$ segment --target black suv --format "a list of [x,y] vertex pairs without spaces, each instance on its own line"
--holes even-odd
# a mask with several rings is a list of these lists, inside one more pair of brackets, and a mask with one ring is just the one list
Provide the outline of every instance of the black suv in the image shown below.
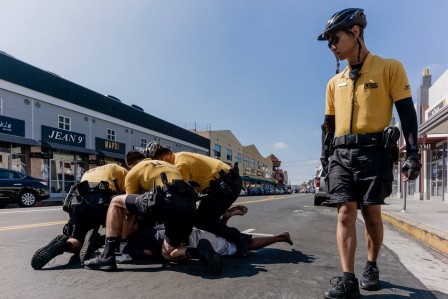
[[0,168],[0,209],[8,204],[15,203],[23,207],[30,207],[35,205],[37,201],[48,199],[50,196],[48,184],[45,180],[32,177],[20,172],[8,169]]

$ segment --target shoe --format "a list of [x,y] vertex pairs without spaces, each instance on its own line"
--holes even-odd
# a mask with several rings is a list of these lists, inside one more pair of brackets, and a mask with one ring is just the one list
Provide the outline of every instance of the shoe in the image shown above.
[[[331,288],[324,292],[324,298],[329,299],[337,299],[356,298],[360,298],[360,292],[357,278],[353,280],[345,280],[343,277],[333,277],[330,282],[333,286]],[[337,278],[336,283],[331,282],[336,278]]]
[[[79,256],[81,263],[91,258],[93,253],[104,245],[104,240],[99,234],[96,229],[91,229],[86,233],[83,245],[79,253]],[[103,242],[100,241],[103,240]]]
[[220,274],[222,271],[222,263],[220,255],[216,253],[211,244],[208,240],[204,239],[200,239],[198,243],[197,247],[199,254],[199,259],[206,264],[206,266],[209,270],[211,274],[216,275]]
[[106,258],[104,258],[100,255],[88,260],[87,259],[84,263],[84,267],[87,269],[94,270],[99,270],[112,271],[117,269],[116,261],[115,256],[111,256]]
[[360,282],[360,286],[362,289],[369,290],[378,290],[379,288],[379,269],[375,267],[367,266],[366,266],[364,271]]
[[130,261],[132,261],[132,257],[128,254],[124,253],[121,254],[116,256],[115,258],[117,263],[124,263]]
[[68,239],[68,236],[61,234],[56,237],[47,245],[37,250],[33,256],[31,261],[31,265],[35,270],[39,270],[55,257],[64,253],[64,247]]

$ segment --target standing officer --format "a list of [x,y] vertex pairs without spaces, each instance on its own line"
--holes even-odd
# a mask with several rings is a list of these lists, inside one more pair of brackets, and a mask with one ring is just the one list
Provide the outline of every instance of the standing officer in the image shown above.
[[156,143],[147,144],[146,150],[148,156],[156,160],[163,160],[175,165],[187,182],[193,181],[198,185],[194,188],[204,195],[201,200],[196,216],[195,226],[200,229],[205,230],[224,238],[229,242],[236,244],[238,249],[237,256],[245,256],[251,240],[251,235],[241,233],[238,229],[226,225],[220,222],[221,216],[226,212],[239,196],[242,187],[242,183],[236,163],[233,168],[220,160],[196,153],[184,152],[173,153],[169,148]]
[[45,246],[37,250],[32,258],[31,265],[36,270],[40,269],[56,256],[65,252],[74,253],[80,253],[80,258],[81,262],[89,257],[94,250],[90,246],[96,246],[94,240],[89,240],[89,246],[83,246],[86,235],[89,230],[93,229],[95,230],[104,224],[108,207],[112,196],[124,190],[125,177],[128,172],[126,169],[116,164],[107,164],[90,169],[85,172],[82,177],[80,183],[73,185],[69,193],[64,201],[64,210],[68,212],[70,216],[68,223],[64,226],[63,233],[57,236]]
[[[360,296],[358,281],[354,273],[354,262],[356,246],[356,235],[355,226],[357,215],[357,206],[360,206],[365,223],[365,236],[368,253],[366,265],[360,281],[361,288],[369,290],[379,289],[379,271],[377,265],[377,260],[383,239],[383,227],[381,215],[381,206],[392,191],[393,164],[398,158],[396,144],[399,134],[396,128],[387,128],[391,120],[394,104],[399,115],[406,144],[407,157],[401,170],[403,180],[415,180],[419,174],[421,165],[417,144],[417,119],[405,70],[399,61],[391,59],[384,59],[368,52],[364,40],[364,30],[367,24],[364,9],[350,8],[334,13],[317,39],[327,42],[337,61],[337,73],[328,83],[326,93],[326,105],[324,122],[322,126],[323,140],[322,165],[329,168],[328,180],[330,201],[337,204],[338,218],[336,237],[343,274],[324,294],[324,298],[354,298]],[[348,66],[339,74],[339,60],[348,60]],[[327,150],[331,142],[334,152]]]

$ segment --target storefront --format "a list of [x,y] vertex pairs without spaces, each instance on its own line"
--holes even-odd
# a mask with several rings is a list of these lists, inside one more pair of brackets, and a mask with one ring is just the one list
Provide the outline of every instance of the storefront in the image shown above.
[[95,140],[95,149],[98,153],[97,165],[102,165],[110,163],[116,163],[124,167],[126,167],[125,161],[126,147],[124,143],[122,143],[105,139],[96,137]]
[[93,149],[85,148],[85,135],[83,134],[51,127],[42,126],[42,152],[45,163],[44,172],[48,173],[49,180],[50,192],[52,197],[64,196],[70,189],[73,184],[79,182],[84,172],[96,165],[90,165],[90,161],[96,161],[97,152]]
[[29,154],[32,147],[40,147],[40,143],[37,141],[29,138],[25,138],[25,121],[4,116],[0,116],[0,167],[10,169],[37,176],[38,174],[38,165],[33,167],[29,158]]

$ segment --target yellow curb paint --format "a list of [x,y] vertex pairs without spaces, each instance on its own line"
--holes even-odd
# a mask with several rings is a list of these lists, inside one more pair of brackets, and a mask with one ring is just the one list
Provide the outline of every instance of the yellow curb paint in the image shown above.
[[382,219],[389,223],[412,236],[418,240],[431,247],[444,255],[448,256],[448,234],[436,229],[413,221],[399,216],[394,214],[382,211]]

